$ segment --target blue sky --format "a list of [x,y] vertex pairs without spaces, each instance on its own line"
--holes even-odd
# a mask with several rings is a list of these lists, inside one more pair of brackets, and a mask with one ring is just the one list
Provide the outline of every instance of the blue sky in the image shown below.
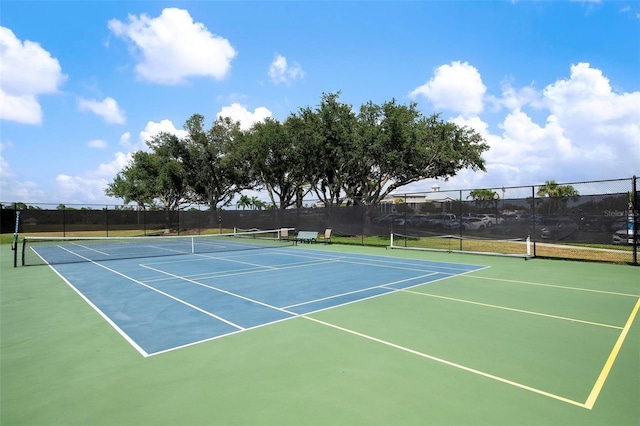
[[[441,113],[441,118],[472,127],[484,136],[491,148],[484,155],[488,172],[463,171],[447,182],[437,182],[444,189],[479,188],[538,184],[553,179],[561,183],[640,176],[640,3],[636,1],[511,1],[338,2],[96,1],[4,1],[0,7],[0,202],[120,204],[104,195],[104,188],[126,164],[132,152],[145,148],[144,140],[158,131],[180,132],[185,121],[194,113],[203,114],[210,124],[221,114],[240,120],[245,127],[268,116],[283,120],[301,107],[317,105],[323,92],[342,91],[341,100],[357,107],[370,100],[379,103],[396,98],[401,103],[416,102],[423,114]],[[435,182],[428,180],[405,186],[400,192],[428,191]]]

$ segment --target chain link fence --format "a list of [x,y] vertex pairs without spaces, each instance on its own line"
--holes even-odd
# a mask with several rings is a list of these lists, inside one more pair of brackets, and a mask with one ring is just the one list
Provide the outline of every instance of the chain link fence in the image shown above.
[[[284,227],[321,232],[328,228],[332,229],[333,241],[341,243],[388,246],[393,241],[394,246],[453,251],[488,253],[624,263],[638,265],[637,250],[639,240],[638,214],[640,203],[636,177],[624,179],[556,184],[556,188],[543,185],[457,190],[437,190],[421,193],[397,194],[379,204],[370,206],[310,207],[292,209],[240,210],[210,210],[204,205],[178,211],[138,210],[130,206],[88,205],[79,206],[38,204],[21,210],[19,230],[21,234],[55,236],[102,236],[184,234],[195,234],[227,231],[234,228],[251,229],[275,229]],[[16,212],[15,203],[1,203],[1,233],[8,234],[14,233]]]

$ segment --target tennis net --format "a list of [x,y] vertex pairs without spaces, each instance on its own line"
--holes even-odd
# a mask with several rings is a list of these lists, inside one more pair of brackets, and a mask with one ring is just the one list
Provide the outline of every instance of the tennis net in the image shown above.
[[426,237],[424,236],[412,236],[395,233],[391,233],[389,248],[396,249],[423,250],[442,251],[504,256],[528,258],[532,256],[531,244],[528,238],[506,239],[487,239],[477,238],[454,235],[443,235]]
[[184,236],[120,237],[24,237],[22,245],[22,265],[56,264],[86,262],[92,262],[121,259],[212,253],[278,247],[292,245],[291,241],[281,238],[281,230],[261,230],[259,231],[237,232],[222,234],[215,234]]

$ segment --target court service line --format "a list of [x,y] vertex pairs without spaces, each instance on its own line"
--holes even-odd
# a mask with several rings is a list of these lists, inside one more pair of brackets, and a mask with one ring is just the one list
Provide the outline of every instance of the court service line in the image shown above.
[[226,261],[232,263],[236,263],[244,265],[252,266],[260,268],[269,269],[275,269],[277,268],[269,265],[264,265],[238,260],[236,260],[232,258],[224,258],[217,256],[211,256],[204,254],[196,254],[199,256],[207,259],[220,260]]
[[640,308],[640,298],[638,298],[637,302],[628,319],[614,346],[589,395],[585,403],[586,408],[592,409],[601,391],[614,363],[635,318]]
[[141,264],[140,266],[154,271],[163,274],[170,276],[174,278],[216,291],[244,300],[266,307],[276,310],[280,311],[287,314],[297,316],[298,314],[288,311],[285,309],[256,300],[224,289],[212,286],[190,279],[177,275],[155,268],[145,265]]
[[[378,294],[363,298],[320,309],[304,314],[300,314],[295,312],[289,311],[285,308],[281,308],[264,303],[220,289],[192,280],[186,279],[186,281],[208,288],[226,293],[232,296],[236,296],[261,305],[290,314],[291,317],[286,318],[237,331],[205,339],[199,342],[193,342],[179,347],[167,349],[151,355],[167,352],[184,347],[194,345],[206,341],[213,340],[233,334],[254,329],[278,322],[284,321],[328,310],[379,297],[388,294],[400,291],[402,289],[390,288],[391,292]],[[437,279],[418,283],[406,288],[412,288],[426,284],[448,279],[448,276],[445,276]],[[372,287],[373,288],[385,288],[394,283],[386,283],[381,285]],[[139,266],[149,269],[155,269],[141,263]],[[173,274],[158,270],[161,274],[173,275]],[[174,275],[175,278],[185,280],[184,277]],[[435,272],[426,276],[438,274]],[[466,271],[465,273],[475,272],[473,271]],[[447,273],[440,273],[443,275],[448,275]],[[337,260],[331,260],[332,263]],[[329,262],[320,262],[324,264]],[[412,278],[416,279],[417,277]]]
[[[86,250],[92,251],[99,254],[107,256],[111,256],[109,253],[101,251],[91,247],[81,244],[74,242],[70,243],[74,246],[79,247]],[[76,254],[75,252],[71,251],[60,245],[57,246],[57,247],[65,250],[74,254]]]
[[330,323],[304,315],[300,315],[305,319],[354,335],[403,351],[446,365],[493,380],[525,390],[547,397],[583,408],[587,408],[585,404],[539,389],[520,383],[498,376],[478,370],[421,352],[384,340]]
[[404,289],[400,291],[408,293],[424,296],[443,299],[470,304],[492,308],[515,312],[538,316],[585,324],[621,330],[624,328],[619,326],[588,321],[567,317],[566,317],[519,309],[479,302],[445,296],[444,296]]
[[118,271],[80,255],[72,252],[73,254],[86,260],[93,264],[124,278],[144,287],[163,295],[169,298],[187,306],[196,310],[204,314],[226,323],[232,326],[241,330],[245,328],[234,323],[196,306],[190,303],[185,301],[144,283]]
[[[414,259],[401,259],[388,256],[372,255],[365,256],[367,262],[373,262],[377,265],[406,266],[413,266],[411,267],[423,266],[431,269],[446,270],[451,270],[455,272],[439,272],[453,274],[473,272],[488,268],[487,266],[470,264],[459,264],[447,262],[437,262]],[[286,256],[312,258],[317,259],[322,258],[326,258],[325,252],[306,251],[307,255],[296,253],[295,254],[290,251],[279,251],[279,253],[288,255]],[[361,257],[344,254],[335,258],[343,261],[356,264],[369,264],[363,262]],[[459,268],[462,265],[475,267],[476,269],[471,270]]]
[[493,281],[497,281],[515,283],[528,285],[549,287],[556,288],[578,291],[598,293],[611,295],[615,295],[636,298],[640,296],[640,295],[636,294],[631,294],[614,292],[601,290],[589,289],[578,287],[573,287],[557,285],[515,280],[495,278],[491,277],[473,276],[468,276],[468,278],[481,279]]
[[[268,326],[273,324],[282,322],[328,310],[376,298],[399,291],[399,289],[394,289],[392,288],[390,292],[378,294],[336,305],[301,314],[294,312],[287,312],[285,308],[280,308],[283,312],[291,314],[291,317],[284,318],[269,322],[246,328],[242,330],[238,330],[208,338],[198,341],[192,342],[179,346],[152,353],[151,356],[169,352],[186,347],[196,345],[201,343],[219,339],[232,335]],[[449,278],[450,277],[444,277],[437,280],[422,282],[409,287],[410,288]],[[371,288],[385,288],[384,286],[392,284],[388,283]],[[279,309],[278,307],[272,306],[273,309]]]
[[[398,266],[379,263],[361,262],[345,260],[341,260],[341,262],[351,264],[362,266],[366,266],[382,268],[389,269],[396,269],[405,271],[420,272],[432,272],[437,268],[432,267],[430,268],[428,264],[423,268],[402,266]],[[443,272],[437,271],[434,273],[441,273],[451,275],[456,273],[448,272]]]
[[[355,261],[358,259],[351,258],[344,256],[331,256],[333,257],[325,256],[321,256],[319,257],[315,257],[315,262],[296,264],[297,265],[308,265],[312,266],[317,264],[321,264],[329,262],[339,262],[364,266],[383,267],[383,268],[396,269],[418,272],[431,272],[435,269],[439,268],[444,269],[456,269],[452,268],[439,267],[428,264],[421,268],[417,265],[413,264],[401,263],[399,265],[389,264],[385,264],[384,262],[376,263],[372,260],[362,261]],[[208,256],[205,254],[200,255],[205,258],[209,258],[219,260],[228,260],[232,257],[226,257]],[[270,267],[274,269],[285,269],[287,266],[281,267]],[[295,256],[300,257],[309,258],[309,256]],[[452,272],[441,272],[447,274],[452,274]]]
[[[283,307],[283,309],[289,309],[295,307],[307,305],[326,300],[328,300],[344,296],[363,292],[375,289],[387,289],[391,291],[397,291],[398,289],[390,287],[390,288],[386,287],[392,285],[424,278],[439,274],[436,272],[423,275],[400,280],[389,283],[386,283],[382,285],[377,285],[366,288],[356,290],[348,292],[337,294],[325,297],[299,303]],[[419,284],[421,285],[425,283],[424,282]]]
[[[292,265],[269,267],[259,267],[224,273],[205,273],[190,275],[180,276],[165,272],[160,269],[156,269],[150,266],[152,264],[139,264],[139,266],[150,269],[153,269],[162,273],[168,276],[168,278],[161,278],[148,280],[147,282],[156,282],[169,279],[173,279],[177,277],[181,279],[203,279],[220,278],[243,275],[262,273],[312,266],[322,265],[336,262],[336,260],[328,260],[326,261],[322,261],[311,263],[300,263]],[[221,260],[225,260],[223,257]],[[156,266],[158,263],[154,263]],[[164,263],[160,263],[161,266]]]

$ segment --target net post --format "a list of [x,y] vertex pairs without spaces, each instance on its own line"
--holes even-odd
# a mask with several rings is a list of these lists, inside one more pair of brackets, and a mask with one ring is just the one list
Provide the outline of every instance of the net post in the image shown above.
[[191,254],[195,254],[195,239],[192,235],[191,240]]
[[394,236],[392,232],[390,235],[390,247],[394,247]]
[[25,255],[27,242],[27,238],[23,238],[21,256],[21,266],[25,266]]
[[526,250],[527,256],[530,256],[531,254],[531,242],[529,234],[526,239]]
[[20,220],[20,213],[21,211],[16,209],[15,216],[15,224],[13,240],[12,244],[13,254],[14,260],[13,258],[14,268],[18,267],[17,266],[17,262],[18,256],[17,257],[18,247],[19,232]]

